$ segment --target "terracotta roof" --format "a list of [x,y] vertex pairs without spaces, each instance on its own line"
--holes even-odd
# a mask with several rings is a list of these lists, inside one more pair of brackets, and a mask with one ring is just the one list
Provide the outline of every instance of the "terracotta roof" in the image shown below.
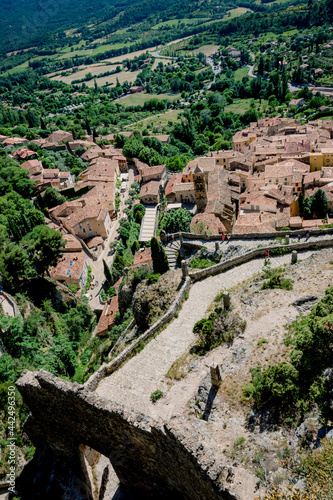
[[151,248],[149,247],[143,249],[142,251],[141,249],[136,252],[134,258],[134,266],[140,265],[144,265],[149,264],[152,262],[151,252]]
[[191,229],[191,232],[196,233],[203,234],[208,233],[215,234],[226,233],[227,231],[224,225],[217,216],[213,214],[204,212],[195,215],[192,220],[190,225]]
[[47,141],[49,142],[56,143],[68,141],[73,141],[73,135],[69,132],[62,130],[58,130],[54,132],[53,132],[48,136]]
[[102,237],[98,236],[97,236],[90,238],[84,241],[87,245],[89,249],[94,248],[102,244],[103,244],[104,241]]
[[174,188],[176,184],[178,184],[182,182],[182,175],[181,173],[177,173],[173,175],[172,175],[168,181],[165,188],[165,195],[167,196],[175,192]]
[[320,179],[322,174],[320,170],[318,171],[310,172],[304,176],[303,183],[305,184],[309,184],[316,181]]
[[78,252],[82,251],[82,248],[80,243],[75,236],[69,233],[67,234],[65,234],[62,236],[66,243],[65,250],[65,252],[70,251],[78,251]]
[[99,335],[102,333],[107,332],[114,324],[115,313],[119,311],[118,296],[118,294],[107,300],[102,313],[99,320],[96,330],[96,334]]
[[73,252],[65,253],[56,266],[49,270],[51,278],[60,279],[72,278],[78,280],[83,272],[85,261],[85,255],[83,251],[79,252]]
[[36,152],[31,150],[25,149],[18,149],[14,154],[13,156],[15,157],[19,157],[21,159],[25,159],[30,157],[36,155]]
[[29,170],[30,170],[35,167],[39,167],[42,168],[42,163],[40,160],[34,159],[35,160],[31,160],[25,161],[25,162],[21,164],[21,167],[26,169]]
[[168,142],[170,138],[170,135],[164,135],[161,134],[153,136],[154,137],[162,142]]
[[141,187],[140,194],[140,198],[149,195],[158,196],[159,192],[159,189],[160,183],[161,182],[153,180],[143,184]]
[[195,190],[195,186],[194,183],[190,182],[185,182],[187,183],[179,183],[174,186],[174,191],[178,193],[189,191],[193,191]]
[[165,165],[157,165],[159,166],[148,167],[150,166],[144,167],[142,168],[141,173],[142,177],[147,176],[162,176],[162,174],[165,169]]
[[94,206],[88,205],[77,210],[71,215],[66,218],[66,222],[68,226],[72,228],[84,220],[91,219],[104,220],[107,213],[107,210],[100,205]]

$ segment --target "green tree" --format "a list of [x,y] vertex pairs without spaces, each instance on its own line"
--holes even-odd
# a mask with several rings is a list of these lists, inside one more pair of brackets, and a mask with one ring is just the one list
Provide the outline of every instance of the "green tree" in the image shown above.
[[40,225],[33,227],[35,228],[22,239],[22,243],[27,244],[27,250],[30,255],[31,261],[35,268],[38,274],[44,276],[45,271],[47,271],[50,266],[56,266],[59,260],[62,256],[65,243],[60,233],[54,229],[47,226]]
[[327,211],[328,202],[325,192],[320,189],[318,189],[311,198],[311,211],[312,215],[314,215],[318,218],[322,218],[326,217]]
[[56,206],[60,205],[66,201],[66,198],[58,193],[54,188],[50,187],[45,190],[45,192],[43,198],[44,203],[45,203],[48,208],[52,208]]
[[162,274],[168,271],[169,269],[169,265],[168,260],[163,248],[162,247],[158,240],[154,237],[151,240],[151,252],[153,263],[153,269],[155,274]]
[[186,232],[190,232],[190,223],[192,219],[192,216],[188,210],[181,208],[177,210],[172,210],[164,216],[160,224],[160,229],[164,229],[167,233]]
[[27,251],[20,246],[14,243],[8,243],[3,249],[0,254],[0,271],[3,284],[6,290],[13,291],[17,290],[22,280],[33,277],[35,273],[31,267],[31,263]]
[[104,259],[103,260],[104,275],[107,283],[111,283],[112,281],[112,274],[109,267]]

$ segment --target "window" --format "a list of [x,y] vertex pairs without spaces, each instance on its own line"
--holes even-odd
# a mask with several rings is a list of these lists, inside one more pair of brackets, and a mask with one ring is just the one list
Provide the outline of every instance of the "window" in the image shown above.
[[287,177],[286,176],[284,180],[287,181]]
[[84,234],[86,231],[86,229],[84,228],[82,230]]

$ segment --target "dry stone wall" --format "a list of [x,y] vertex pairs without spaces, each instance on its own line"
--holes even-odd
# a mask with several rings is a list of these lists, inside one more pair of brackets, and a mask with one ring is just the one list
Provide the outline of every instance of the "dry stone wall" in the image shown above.
[[314,246],[318,247],[323,247],[332,246],[332,239],[325,239],[317,240],[315,244],[312,242],[301,242],[284,246],[278,245],[272,245],[251,250],[245,254],[230,260],[217,264],[205,269],[195,271],[193,270],[189,270],[189,275],[192,280],[200,280],[212,275],[220,273],[226,270],[249,261],[260,256],[265,256],[266,251],[272,252],[272,250],[276,250],[290,248],[290,255],[293,250],[305,250]]
[[226,465],[222,456],[215,457],[213,447],[208,448],[194,429],[189,424],[178,419],[173,419],[168,424],[155,422],[147,417],[140,415],[101,397],[78,384],[65,381],[45,371],[33,372],[26,371],[18,381],[17,386],[30,409],[31,413],[26,424],[26,431],[38,449],[36,455],[23,472],[17,483],[17,489],[23,500],[42,498],[62,500],[69,499],[85,500],[93,498],[87,474],[83,469],[80,451],[83,445],[88,446],[109,458],[120,482],[132,490],[131,498],[154,498],[200,500],[235,500],[239,497],[230,491],[221,480]]

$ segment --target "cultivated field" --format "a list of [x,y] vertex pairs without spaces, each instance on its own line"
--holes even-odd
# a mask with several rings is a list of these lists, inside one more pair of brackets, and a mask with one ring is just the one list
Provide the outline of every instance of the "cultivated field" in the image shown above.
[[129,95],[125,97],[120,98],[119,101],[122,105],[126,106],[130,106],[143,105],[145,102],[150,100],[156,98],[160,100],[168,100],[173,101],[180,98],[180,94],[151,94],[140,92],[142,93],[137,93]]

